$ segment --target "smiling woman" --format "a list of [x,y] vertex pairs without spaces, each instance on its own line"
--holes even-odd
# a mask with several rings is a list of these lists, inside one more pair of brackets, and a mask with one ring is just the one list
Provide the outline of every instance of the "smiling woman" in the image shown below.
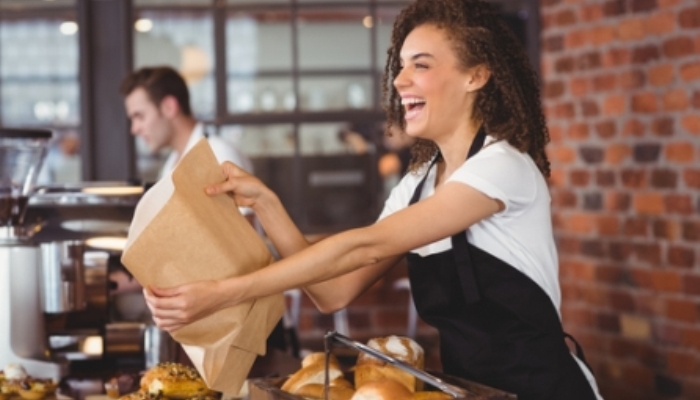
[[539,99],[539,82],[522,47],[492,6],[479,0],[416,0],[400,13],[393,27],[383,87],[389,130],[396,128],[417,139],[411,170],[392,191],[378,221],[370,226],[343,232],[310,245],[293,222],[275,194],[254,177],[229,162],[224,164],[225,182],[206,189],[212,197],[229,191],[237,203],[252,207],[283,260],[250,274],[214,282],[197,282],[172,288],[151,288],[145,295],[157,324],[170,332],[226,306],[298,287],[303,288],[323,313],[343,308],[386,273],[400,259],[406,255],[413,299],[421,318],[439,330],[442,368],[448,374],[480,382],[516,394],[520,400],[600,400],[592,374],[584,364],[582,352],[572,355],[566,344],[559,313],[561,299],[556,248],[553,236],[548,187],[549,164],[544,148],[549,139]]

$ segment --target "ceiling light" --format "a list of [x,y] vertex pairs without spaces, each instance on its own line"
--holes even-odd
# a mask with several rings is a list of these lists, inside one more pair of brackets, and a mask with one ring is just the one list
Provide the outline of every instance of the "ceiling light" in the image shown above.
[[368,28],[372,28],[373,26],[373,20],[372,16],[368,16],[370,15],[364,17],[362,22],[365,27]]
[[135,29],[139,32],[147,32],[151,31],[153,27],[153,23],[152,20],[145,18],[140,18],[142,19],[138,19],[135,23]]
[[78,32],[78,24],[75,22],[71,21],[67,21],[62,23],[61,24],[59,28],[60,32],[65,35],[72,35]]

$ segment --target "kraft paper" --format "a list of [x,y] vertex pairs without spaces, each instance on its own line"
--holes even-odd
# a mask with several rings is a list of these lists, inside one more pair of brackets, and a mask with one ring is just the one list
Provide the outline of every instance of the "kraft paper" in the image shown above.
[[[206,186],[223,181],[225,177],[206,139],[202,139],[180,161],[169,177],[165,177],[145,193],[136,208],[125,249],[121,261],[142,286],[169,287],[202,280],[214,280],[247,274],[270,264],[273,258],[268,248],[249,223],[240,213],[233,199],[225,194],[210,197],[203,191]],[[242,303],[220,311],[173,332],[172,337],[180,343],[209,387],[227,393],[238,393],[248,374],[257,355],[264,355],[266,340],[285,310],[283,295],[279,294]]]

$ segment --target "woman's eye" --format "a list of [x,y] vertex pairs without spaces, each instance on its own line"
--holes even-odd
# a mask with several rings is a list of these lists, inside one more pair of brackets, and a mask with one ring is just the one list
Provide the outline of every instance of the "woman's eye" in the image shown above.
[[426,69],[429,67],[425,64],[415,64],[415,68],[418,69]]

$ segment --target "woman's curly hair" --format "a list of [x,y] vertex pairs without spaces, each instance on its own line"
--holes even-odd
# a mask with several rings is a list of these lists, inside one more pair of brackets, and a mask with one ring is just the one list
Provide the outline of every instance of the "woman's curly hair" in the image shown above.
[[[492,5],[479,0],[417,0],[401,12],[394,24],[382,85],[383,96],[387,118],[387,132],[394,125],[405,129],[404,110],[398,93],[392,83],[401,71],[400,52],[406,38],[413,29],[424,24],[432,24],[446,31],[464,68],[484,64],[491,72],[491,77],[486,85],[477,93],[473,114],[477,121],[482,123],[487,133],[499,140],[505,140],[517,149],[530,155],[544,176],[549,177],[550,165],[544,149],[549,137],[544,116],[541,107],[539,78],[531,65],[523,47]],[[414,171],[423,164],[433,158],[438,151],[436,143],[422,139],[413,144],[410,170]]]

